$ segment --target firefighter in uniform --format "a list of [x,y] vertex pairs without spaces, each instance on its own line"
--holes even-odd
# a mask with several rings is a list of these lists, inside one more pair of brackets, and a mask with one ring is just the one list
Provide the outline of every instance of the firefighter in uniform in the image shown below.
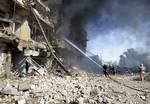
[[140,78],[142,82],[144,80],[145,72],[145,67],[142,63],[139,68],[140,72]]
[[104,64],[103,67],[103,72],[106,78],[107,77],[109,76],[108,71],[108,66]]

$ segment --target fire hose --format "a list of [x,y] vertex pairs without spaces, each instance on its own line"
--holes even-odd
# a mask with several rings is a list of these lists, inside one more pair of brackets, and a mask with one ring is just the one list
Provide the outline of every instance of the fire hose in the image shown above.
[[[90,62],[92,62],[100,68],[102,68],[102,66],[89,57],[80,49],[74,44],[68,40],[67,39],[63,39],[64,41],[73,47],[81,53],[90,60],[92,61]],[[150,93],[150,91],[146,91],[135,88],[132,87],[118,81],[114,79],[110,76],[108,74],[108,78],[114,82],[120,85],[124,85],[123,86],[136,91],[146,93]]]
[[118,81],[109,76],[108,77],[108,78],[118,84],[123,85],[123,86],[136,91],[146,93],[150,93],[150,91],[146,91],[132,87]]
[[[63,65],[63,64],[59,59],[54,53],[52,47],[52,46],[49,42],[47,38],[43,28],[34,10],[32,6],[30,5],[31,10],[34,15],[34,16],[36,19],[41,30],[43,35],[50,50],[53,56],[59,64],[69,76],[70,74],[66,69],[65,65]],[[63,39],[63,40],[74,48],[76,49],[86,57],[90,60],[96,65],[100,68],[102,68],[102,66],[89,57],[80,49],[75,45],[73,43],[66,39]],[[136,91],[146,93],[150,93],[150,91],[145,91],[140,89],[134,88],[125,84],[118,81],[109,76],[107,77],[114,82],[116,82],[116,83],[128,88]]]

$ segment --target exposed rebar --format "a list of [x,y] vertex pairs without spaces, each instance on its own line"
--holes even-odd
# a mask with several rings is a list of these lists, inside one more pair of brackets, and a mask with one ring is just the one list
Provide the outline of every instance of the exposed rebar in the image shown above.
[[66,67],[59,59],[54,53],[52,47],[52,46],[48,40],[46,36],[45,32],[37,16],[32,6],[30,6],[32,13],[33,13],[36,20],[40,28],[46,42],[48,46],[48,47],[52,54],[54,58],[58,63],[64,70],[69,76],[70,74],[66,68]]

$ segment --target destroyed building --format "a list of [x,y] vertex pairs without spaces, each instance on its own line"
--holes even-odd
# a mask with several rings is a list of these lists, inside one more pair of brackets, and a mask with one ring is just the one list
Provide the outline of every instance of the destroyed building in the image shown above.
[[[0,0],[0,78],[0,104],[111,104],[109,103],[118,104],[131,104],[135,103],[142,104],[149,104],[150,100],[150,83],[146,81],[142,84],[137,81],[134,81],[133,78],[137,78],[137,76],[132,76],[130,77],[125,75],[121,76],[110,76],[106,78],[101,75],[97,74],[88,73],[84,71],[78,70],[74,71],[78,72],[71,76],[63,75],[64,73],[59,74],[56,72],[64,72],[68,74],[74,72],[66,69],[74,66],[79,68],[80,64],[83,67],[87,70],[92,70],[98,73],[103,70],[98,71],[102,67],[102,63],[98,55],[93,55],[90,57],[85,54],[86,48],[87,38],[87,34],[84,28],[85,23],[88,16],[89,10],[98,8],[95,5],[101,6],[97,3],[107,0]],[[55,71],[56,73],[47,74],[45,71]],[[3,77],[3,73],[5,74],[7,78]],[[66,43],[67,39],[71,44]],[[18,77],[18,75],[22,76],[24,77]]]
[[[9,75],[10,70],[24,73],[28,70],[30,64],[34,70],[43,67],[51,69],[53,67],[57,66],[59,65],[64,67],[62,63],[68,66],[74,65],[82,59],[82,56],[63,41],[62,38],[63,33],[59,32],[62,27],[60,26],[64,25],[65,19],[65,12],[68,5],[66,1],[60,0],[7,0],[3,1],[0,1],[0,55],[1,59],[0,64],[0,71],[2,72],[7,69]],[[81,12],[74,12],[70,18],[69,25],[70,33],[64,36],[69,39],[85,52],[86,46],[86,33],[83,28],[82,24],[84,16],[81,19],[80,17],[85,14],[83,9]]]
[[[13,68],[14,70],[21,71],[25,71],[26,67],[28,66],[26,60],[27,57],[32,57],[38,63],[45,65],[48,59],[50,52],[47,47],[48,47],[43,35],[42,36],[42,32],[43,30],[45,33],[46,37],[50,43],[52,39],[53,28],[54,29],[53,25],[50,21],[48,15],[50,11],[48,7],[44,4],[45,0],[44,2],[40,1],[32,2],[33,1],[16,0],[14,1],[10,0],[6,0],[4,1],[0,1],[0,10],[1,32],[1,37],[0,35],[1,41],[1,70],[6,69],[10,70]],[[42,31],[40,26],[44,27]],[[30,9],[30,5],[34,5],[31,7]],[[48,64],[50,65],[50,61]]]

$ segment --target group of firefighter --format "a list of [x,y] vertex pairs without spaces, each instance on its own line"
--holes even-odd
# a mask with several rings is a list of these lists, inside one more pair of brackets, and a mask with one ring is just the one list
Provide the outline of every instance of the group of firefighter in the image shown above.
[[106,78],[107,77],[109,76],[109,72],[110,73],[114,75],[116,74],[116,71],[114,66],[112,65],[108,65],[104,64],[103,67],[103,72]]
[[[104,64],[103,67],[103,72],[105,76],[105,77],[109,77],[109,75],[110,73],[114,75],[116,75],[116,70],[114,66],[115,65],[108,65]],[[145,77],[145,69],[146,69],[144,65],[145,64],[140,64],[139,68],[138,66],[138,71],[140,75],[140,80],[143,81]]]

